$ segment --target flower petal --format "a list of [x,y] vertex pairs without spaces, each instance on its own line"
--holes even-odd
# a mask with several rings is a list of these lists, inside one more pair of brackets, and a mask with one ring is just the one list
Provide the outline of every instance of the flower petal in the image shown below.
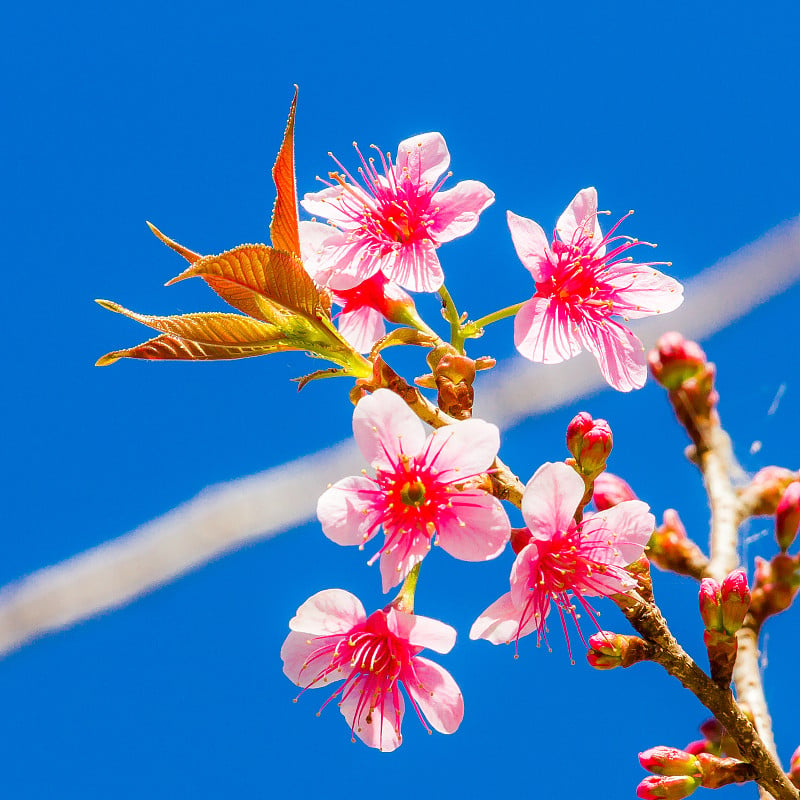
[[402,245],[395,251],[393,260],[389,262],[385,261],[380,266],[386,276],[401,286],[411,291],[432,293],[437,291],[444,284],[444,275],[439,260],[434,242],[429,239],[413,240]]
[[402,739],[400,730],[404,709],[404,701],[396,684],[393,692],[378,691],[376,696],[372,689],[371,676],[364,676],[346,687],[347,692],[340,704],[340,710],[355,734],[367,745],[385,752],[391,752],[400,746]]
[[654,314],[667,313],[674,310],[683,303],[683,287],[678,281],[651,267],[641,264],[624,263],[613,266],[603,277],[603,281],[613,287],[612,299],[614,312],[626,318],[634,319]]
[[425,431],[422,423],[399,396],[387,389],[378,389],[371,395],[363,397],[357,404],[353,417],[353,429],[356,443],[367,461],[376,469],[393,470],[401,454],[413,456],[421,451],[425,443]]
[[315,654],[323,648],[330,648],[331,640],[312,637],[305,633],[292,631],[287,637],[283,644],[281,651],[281,657],[284,663],[283,668],[284,673],[295,684],[304,688],[318,688],[327,686],[334,682],[345,679],[353,669],[348,663],[325,675],[321,675],[330,664],[330,650],[324,655],[319,653],[319,658],[315,658]]
[[522,498],[521,509],[525,521],[535,539],[548,540],[556,533],[566,531],[574,522],[574,516],[585,490],[584,482],[573,468],[561,462],[543,464],[535,473],[526,486]]
[[498,499],[479,490],[462,492],[452,497],[450,505],[441,515],[437,523],[438,543],[447,553],[456,558],[467,561],[483,561],[495,558],[503,552],[510,535],[510,524],[506,513]]
[[443,136],[437,132],[431,132],[418,135],[404,140],[399,144],[395,164],[395,172],[400,181],[404,176],[416,187],[431,190],[439,177],[447,170],[450,162],[450,156]]
[[520,354],[532,361],[543,363],[558,363],[571,358],[581,352],[582,347],[574,332],[574,326],[568,315],[566,307],[553,298],[535,296],[524,304],[515,317],[514,330],[514,342]]
[[485,184],[474,180],[468,180],[457,183],[454,188],[434,194],[430,205],[436,209],[432,225],[427,229],[439,244],[447,242],[470,233],[478,223],[479,215],[494,202],[495,195]]
[[359,186],[348,184],[346,190],[340,185],[330,186],[318,192],[307,193],[299,203],[309,214],[327,219],[342,228],[352,228],[358,225],[346,211],[343,206],[345,201],[353,202],[352,197],[355,193],[358,197],[357,202],[363,201],[369,203],[370,199]]
[[525,267],[530,271],[535,282],[542,282],[548,279],[553,271],[547,237],[543,229],[534,221],[517,215],[507,210],[507,222],[515,249],[519,258]]
[[418,656],[413,661],[414,676],[405,682],[406,689],[432,727],[440,733],[449,734],[455,732],[463,721],[464,709],[463,696],[457,684],[448,671],[437,664],[423,657]]
[[320,497],[317,504],[317,516],[325,535],[339,545],[360,545],[374,536],[378,529],[381,518],[380,510],[374,504],[380,494],[380,490],[372,479],[362,476],[350,476],[339,481],[327,489]]
[[438,428],[426,441],[424,462],[434,470],[438,480],[443,481],[463,480],[488,470],[496,458],[500,444],[499,430],[496,425],[477,418],[472,418]]
[[[603,237],[598,220],[597,209],[598,205],[596,188],[589,187],[579,191],[559,218],[556,225],[556,231],[561,241],[567,244],[578,244],[582,238],[587,237],[596,245],[602,241]],[[596,251],[597,257],[605,254],[606,250],[605,246]]]
[[[394,256],[391,252],[387,255],[382,246],[369,239],[357,238],[354,234],[340,232],[338,237],[328,240],[321,256],[321,268],[326,270],[325,285],[336,291],[351,289],[372,277],[384,267],[394,263]],[[317,281],[322,280],[317,275]]]
[[583,527],[584,537],[583,541],[587,544],[595,540],[599,543],[613,546],[615,556],[613,560],[608,562],[625,567],[640,558],[656,526],[655,517],[649,511],[649,506],[641,500],[628,500],[620,503],[609,509],[587,516]]
[[512,601],[512,596],[510,592],[502,596],[481,613],[477,620],[473,624],[470,631],[470,639],[485,639],[494,644],[507,644],[519,637],[520,638],[531,633],[537,629],[539,620],[535,617],[528,620],[520,630],[520,621],[522,614],[522,609],[517,608]]
[[440,653],[448,653],[455,644],[457,633],[455,629],[445,623],[435,619],[415,614],[410,614],[391,608],[387,613],[387,625],[390,631],[413,647],[428,648]]
[[[402,582],[408,574],[427,554],[431,547],[430,539],[425,533],[412,529],[396,531],[395,544],[383,552],[380,558],[380,568],[382,580],[383,593],[387,592],[394,586]],[[390,537],[390,531],[386,531],[387,535],[387,542]]]
[[339,633],[344,634],[349,632],[352,628],[366,620],[365,610],[359,599],[351,593],[341,589],[327,589],[319,592],[307,599],[300,607],[289,623],[290,630],[313,636],[326,636]]
[[641,388],[646,381],[647,371],[644,348],[640,340],[629,330],[614,320],[607,318],[599,322],[586,318],[580,321],[578,328],[578,335],[583,344],[596,358],[605,379],[611,386],[619,391],[625,392]]
[[350,344],[356,350],[361,353],[368,353],[374,344],[385,335],[386,329],[383,316],[379,311],[368,306],[363,306],[350,311],[342,311],[338,317],[338,328],[340,333]]

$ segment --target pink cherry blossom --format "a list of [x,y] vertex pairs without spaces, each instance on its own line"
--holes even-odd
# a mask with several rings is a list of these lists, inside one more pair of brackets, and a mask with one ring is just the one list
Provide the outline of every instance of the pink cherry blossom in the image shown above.
[[[384,318],[396,322],[407,321],[409,315],[415,313],[413,300],[401,287],[386,278],[380,271],[365,281],[349,289],[329,290],[332,301],[343,308],[337,316],[339,333],[359,352],[369,352],[374,344],[386,334]],[[321,255],[324,251],[326,241],[336,235],[331,226],[316,222],[305,221],[300,223],[301,256],[306,269],[318,285],[325,287],[326,272]]]
[[594,620],[594,613],[585,598],[627,592],[637,584],[624,568],[640,557],[655,527],[655,519],[644,502],[637,500],[624,501],[605,511],[585,516],[580,524],[575,523],[574,516],[585,491],[583,479],[565,463],[545,463],[533,476],[524,490],[521,508],[531,538],[519,551],[511,572],[510,591],[487,608],[472,626],[470,637],[486,639],[495,644],[506,643],[536,631],[540,641],[545,635],[545,621],[552,604],[556,606],[566,633],[565,618],[570,617],[577,623],[575,599]]
[[367,616],[358,598],[342,589],[328,589],[315,594],[301,606],[289,624],[291,631],[281,649],[285,675],[304,689],[319,688],[339,680],[344,681],[323,706],[335,698],[353,733],[368,745],[386,752],[396,749],[401,743],[401,724],[404,711],[403,688],[425,728],[430,733],[426,721],[440,733],[453,733],[462,721],[464,709],[461,691],[448,671],[418,654],[426,647],[441,653],[448,653],[455,642],[456,632],[452,627],[433,619],[403,612],[390,606]]
[[400,142],[396,161],[379,151],[382,173],[377,170],[373,157],[367,160],[355,146],[362,164],[358,171],[364,187],[335,159],[343,174],[330,173],[334,182],[320,192],[306,194],[301,204],[310,213],[329,220],[334,227],[320,255],[326,285],[335,290],[351,288],[381,271],[390,280],[411,291],[435,292],[442,286],[444,278],[436,251],[441,244],[469,233],[477,224],[480,213],[494,201],[494,194],[481,182],[469,180],[442,192],[442,185],[450,173],[441,177],[449,167],[450,157],[443,136],[435,132],[418,135]]
[[599,226],[596,189],[589,187],[579,192],[558,220],[552,243],[548,245],[546,234],[536,222],[507,212],[508,224],[517,254],[534,279],[537,290],[532,299],[523,304],[515,319],[515,343],[519,352],[531,361],[557,363],[573,357],[586,348],[595,356],[605,379],[617,390],[626,391],[643,386],[647,372],[643,344],[629,329],[612,317],[619,314],[625,320],[672,311],[683,302],[682,284],[652,268],[660,262],[633,263],[624,253],[638,244],[650,244],[625,236],[613,236],[622,219],[604,237]]
[[317,514],[326,536],[338,544],[362,546],[383,527],[386,541],[369,563],[379,558],[384,591],[401,582],[430,549],[435,534],[437,543],[452,556],[466,561],[483,561],[499,556],[510,536],[510,524],[501,504],[496,498],[473,486],[474,479],[491,468],[499,448],[499,432],[496,426],[479,419],[470,419],[440,428],[427,437],[422,423],[396,394],[386,389],[380,389],[360,400],[354,412],[353,427],[356,441],[363,455],[376,471],[376,477],[358,476],[344,478],[329,488],[318,500]]

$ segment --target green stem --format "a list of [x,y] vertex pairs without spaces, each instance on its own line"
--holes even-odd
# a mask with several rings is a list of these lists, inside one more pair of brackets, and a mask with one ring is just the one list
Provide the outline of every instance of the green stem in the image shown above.
[[524,301],[499,310],[473,321],[468,322],[462,329],[462,334],[466,339],[477,334],[479,330],[493,323],[508,317],[516,315],[524,304]]
[[443,303],[444,317],[449,323],[451,328],[451,343],[458,353],[463,355],[464,351],[464,340],[461,329],[461,319],[453,300],[450,294],[444,285],[438,290]]
[[418,562],[408,574],[398,594],[390,605],[399,610],[409,614],[413,614],[414,608],[414,598],[421,562]]

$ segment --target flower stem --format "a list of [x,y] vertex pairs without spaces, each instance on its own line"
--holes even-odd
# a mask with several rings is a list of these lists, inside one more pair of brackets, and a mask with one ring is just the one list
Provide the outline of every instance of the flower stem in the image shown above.
[[398,594],[390,605],[398,610],[412,615],[414,611],[414,599],[421,563],[420,561],[412,569],[406,577]]
[[443,284],[439,290],[439,294],[442,300],[443,306],[443,315],[446,321],[450,324],[451,332],[451,343],[459,354],[464,354],[464,338],[461,331],[461,319],[453,300],[449,292]]
[[471,338],[479,335],[480,330],[493,323],[512,316],[516,315],[524,304],[524,301],[490,313],[474,321],[470,321],[462,327],[462,335],[465,338]]

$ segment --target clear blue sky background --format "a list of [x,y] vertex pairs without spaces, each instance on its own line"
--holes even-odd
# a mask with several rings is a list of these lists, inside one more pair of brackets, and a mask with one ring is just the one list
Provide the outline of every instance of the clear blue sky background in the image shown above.
[[[146,331],[93,305],[92,297],[107,297],[151,314],[222,308],[200,281],[162,288],[182,262],[149,234],[145,218],[195,250],[214,253],[245,241],[265,241],[273,195],[269,176],[294,84],[300,84],[296,160],[301,193],[329,168],[328,149],[351,162],[351,140],[393,150],[402,137],[440,129],[450,145],[455,179],[483,179],[498,195],[474,234],[439,251],[458,303],[476,315],[530,296],[530,278],[514,256],[505,221],[507,207],[549,226],[579,187],[597,185],[603,208],[638,211],[625,231],[654,241],[684,279],[798,212],[797,2],[435,3],[389,6],[311,1],[303,4],[223,3],[25,3],[5,9],[0,65],[4,79],[1,143],[4,304],[1,583],[132,529],[212,484],[281,463],[348,436],[351,417],[344,383],[310,385],[299,397],[290,379],[311,364],[299,354],[207,365],[121,363],[107,370],[92,367],[100,353],[140,341]],[[383,603],[377,575],[356,551],[332,546],[312,524],[219,561],[132,605],[36,643],[0,662],[0,794],[10,798],[260,798],[362,792],[395,796],[412,787],[418,797],[631,797],[642,773],[635,753],[655,744],[684,745],[705,715],[693,699],[651,665],[603,674],[569,663],[559,632],[551,654],[524,639],[516,662],[512,650],[468,641],[469,623],[507,584],[510,554],[489,565],[454,563],[438,552],[425,564],[417,610],[455,624],[461,635],[453,653],[441,659],[465,691],[466,718],[458,735],[428,737],[409,715],[402,749],[387,756],[353,743],[336,708],[314,717],[324,697],[308,694],[296,706],[278,655],[289,617],[307,596],[330,585],[351,589],[372,609]],[[721,408],[747,470],[775,462],[797,467],[797,287],[703,344],[720,369]],[[657,513],[677,505],[691,531],[704,540],[705,498],[659,389],[650,386],[630,397],[607,391],[505,434],[503,456],[526,479],[542,461],[564,458],[563,428],[582,409],[610,420],[617,442],[613,463]],[[796,682],[797,610],[769,623],[767,682],[783,761],[800,742]],[[686,647],[702,659],[694,585],[659,574],[657,594]],[[512,357],[511,324],[504,323],[475,352]],[[624,620],[605,602],[603,624],[625,631]],[[787,390],[777,414],[766,413],[781,383]],[[748,553],[771,551],[769,535],[751,546]],[[765,443],[757,456],[747,452],[755,438]],[[750,787],[728,795],[755,797]]]

